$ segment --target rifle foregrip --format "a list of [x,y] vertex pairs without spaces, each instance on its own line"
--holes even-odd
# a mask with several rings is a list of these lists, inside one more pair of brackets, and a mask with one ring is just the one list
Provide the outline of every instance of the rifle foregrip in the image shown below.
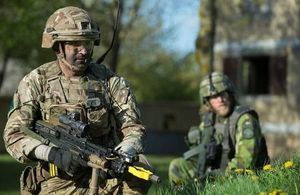
[[99,157],[96,155],[93,154],[89,156],[89,160],[91,164],[89,165],[95,165],[95,168],[98,168],[105,169],[109,167],[109,163],[106,159]]

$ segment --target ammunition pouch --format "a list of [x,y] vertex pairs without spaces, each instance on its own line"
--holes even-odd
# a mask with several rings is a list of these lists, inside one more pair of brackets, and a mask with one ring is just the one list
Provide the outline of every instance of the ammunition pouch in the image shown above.
[[20,187],[21,195],[35,195],[39,194],[40,190],[41,183],[44,181],[45,181],[50,178],[49,172],[44,169],[43,168],[40,162],[38,165],[34,167],[28,166],[23,170],[20,179]]
[[210,141],[210,142],[205,145],[206,151],[206,159],[211,161],[214,160],[215,160],[217,153],[217,144],[216,140],[212,137]]
[[187,136],[185,137],[185,141],[188,147],[191,147],[199,145],[201,141],[201,131],[198,126],[191,126],[189,130]]

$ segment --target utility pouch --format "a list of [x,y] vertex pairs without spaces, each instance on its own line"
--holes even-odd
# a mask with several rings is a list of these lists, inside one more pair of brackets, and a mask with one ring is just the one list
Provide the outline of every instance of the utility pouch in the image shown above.
[[34,172],[34,168],[30,167],[32,166],[27,166],[23,171],[20,178],[20,185],[21,195],[33,195],[38,194],[38,187]]
[[40,183],[50,178],[49,172],[44,170],[40,164],[38,164],[38,165],[34,167],[28,166],[23,170],[20,179],[20,187],[21,195],[35,195],[39,194],[40,190]]
[[192,148],[200,144],[201,136],[201,132],[198,126],[191,126],[189,130],[187,136],[183,139],[185,139],[185,142],[189,148]]
[[211,160],[211,161],[215,159],[217,154],[217,143],[215,139],[213,138],[211,138],[210,142],[206,144],[206,158],[207,160]]

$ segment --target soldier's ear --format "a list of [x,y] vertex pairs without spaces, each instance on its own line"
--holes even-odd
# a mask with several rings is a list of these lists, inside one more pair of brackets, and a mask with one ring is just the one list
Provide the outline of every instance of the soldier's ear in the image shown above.
[[52,49],[55,53],[59,53],[59,49],[58,42],[55,42],[52,48]]

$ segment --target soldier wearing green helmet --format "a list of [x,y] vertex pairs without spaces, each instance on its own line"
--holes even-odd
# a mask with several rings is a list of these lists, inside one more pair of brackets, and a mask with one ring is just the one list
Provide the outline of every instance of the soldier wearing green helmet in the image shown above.
[[[23,172],[20,179],[21,183],[21,194],[90,194],[89,184],[92,172],[90,167],[83,167],[76,159],[79,155],[50,145],[22,132],[22,127],[32,129],[36,120],[42,120],[48,122],[55,121],[60,114],[79,113],[81,121],[89,124],[88,136],[92,143],[107,148],[112,148],[121,153],[132,156],[138,156],[140,163],[149,164],[143,154],[143,141],[145,134],[145,129],[140,120],[140,113],[133,93],[126,80],[109,70],[105,65],[92,62],[93,47],[100,44],[100,31],[98,26],[85,10],[77,7],[68,6],[57,10],[47,20],[42,39],[42,48],[52,48],[56,55],[57,59],[42,65],[32,71],[22,79],[14,95],[13,107],[8,116],[8,120],[3,135],[6,148],[9,154],[19,162],[26,163],[32,161],[39,162],[35,168],[27,167]],[[151,184],[150,182],[127,174],[120,178],[104,178],[100,181],[98,194],[146,194]]]
[[200,84],[200,100],[202,104],[203,104],[207,103],[205,101],[211,96],[213,96],[220,93],[224,91],[228,91],[229,92],[233,95],[235,94],[235,89],[233,84],[226,75],[217,72],[213,72],[213,73],[208,75],[204,78]]
[[190,181],[195,179],[203,181],[209,176],[227,174],[236,169],[260,169],[264,164],[269,162],[268,154],[264,136],[262,135],[257,113],[252,109],[247,106],[243,106],[238,104],[235,87],[232,82],[225,74],[214,72],[204,77],[200,84],[200,101],[202,105],[201,113],[202,119],[199,126],[191,127],[186,138],[186,141],[190,149],[184,153],[182,157],[172,160],[169,167],[169,180],[172,185],[182,185]]

